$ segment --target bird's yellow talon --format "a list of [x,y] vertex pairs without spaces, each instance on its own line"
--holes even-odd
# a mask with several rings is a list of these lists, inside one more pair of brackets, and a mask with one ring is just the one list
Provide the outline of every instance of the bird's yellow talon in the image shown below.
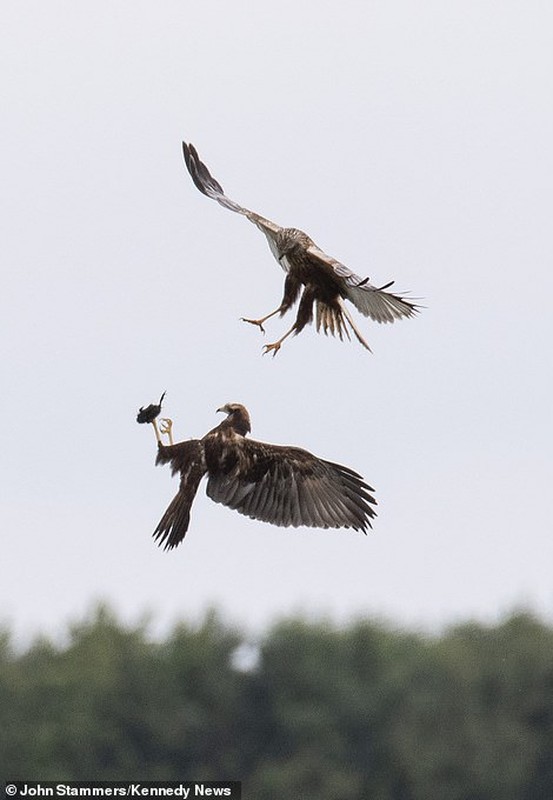
[[273,351],[273,357],[276,355],[282,345],[278,342],[275,343],[266,345],[265,345],[263,349],[263,355],[267,354],[271,351]]
[[254,320],[247,318],[241,318],[241,322],[242,321],[258,326],[262,334],[265,334],[265,330],[263,326],[262,321],[258,320]]
[[169,418],[161,418],[159,421],[159,430],[161,434],[167,435],[169,439],[169,442],[172,446],[173,442],[172,431],[173,425],[173,421]]

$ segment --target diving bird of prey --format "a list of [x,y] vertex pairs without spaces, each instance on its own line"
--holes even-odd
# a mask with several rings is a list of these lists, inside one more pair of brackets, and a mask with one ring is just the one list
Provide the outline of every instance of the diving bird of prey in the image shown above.
[[265,235],[272,253],[286,273],[283,298],[278,308],[258,319],[241,319],[257,326],[264,333],[263,324],[276,314],[284,315],[296,302],[303,288],[296,319],[292,327],[277,341],[264,347],[264,352],[276,355],[286,337],[298,333],[313,320],[313,311],[315,306],[316,330],[350,339],[349,326],[360,343],[370,352],[369,346],[356,326],[345,302],[349,301],[364,315],[379,323],[391,323],[398,319],[413,317],[418,310],[418,306],[397,294],[386,291],[395,281],[378,287],[370,283],[369,278],[361,278],[338,261],[319,249],[310,237],[299,229],[282,227],[230,199],[202,161],[193,145],[183,142],[183,153],[186,166],[195,185],[202,193],[228,209],[244,216],[256,225]]
[[[173,443],[171,419],[162,419],[160,427],[154,426],[158,447],[156,464],[170,464],[172,472],[181,474],[179,489],[152,535],[164,549],[172,549],[181,543],[188,529],[191,507],[202,477],[207,474],[207,495],[213,500],[252,518],[283,527],[351,528],[365,532],[375,516],[373,490],[357,473],[347,467],[318,458],[307,451],[296,447],[274,445],[246,438],[251,429],[249,413],[242,404],[229,403],[217,410],[226,413],[226,418],[202,438]],[[163,444],[161,434],[168,434],[169,444]]]

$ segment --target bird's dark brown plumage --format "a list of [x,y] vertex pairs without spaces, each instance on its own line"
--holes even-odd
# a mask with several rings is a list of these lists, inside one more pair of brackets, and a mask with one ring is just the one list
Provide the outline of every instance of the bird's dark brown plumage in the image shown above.
[[198,190],[224,207],[246,217],[264,233],[273,254],[287,274],[282,302],[278,308],[261,318],[244,320],[259,326],[263,332],[263,322],[277,314],[284,315],[297,300],[303,287],[296,320],[291,329],[275,343],[265,346],[265,352],[277,353],[286,336],[298,333],[315,318],[317,331],[350,338],[349,328],[366,349],[371,350],[354,322],[345,304],[347,299],[364,315],[380,323],[391,323],[398,319],[413,317],[419,308],[416,304],[399,295],[386,291],[394,281],[380,287],[374,286],[370,281],[355,274],[342,264],[319,249],[308,235],[296,228],[284,228],[231,200],[200,159],[194,145],[183,143],[184,160],[189,173]]
[[350,528],[366,532],[375,516],[373,490],[357,473],[344,466],[323,460],[300,448],[269,444],[245,438],[250,430],[250,419],[246,408],[239,404],[228,404],[219,410],[228,413],[225,420],[199,440],[191,440],[167,446],[159,444],[156,464],[170,463],[173,474],[181,474],[179,490],[154,531],[154,538],[167,549],[175,548],[183,539],[188,529],[191,507],[202,476],[207,475],[207,495],[213,500],[252,518],[284,527]]

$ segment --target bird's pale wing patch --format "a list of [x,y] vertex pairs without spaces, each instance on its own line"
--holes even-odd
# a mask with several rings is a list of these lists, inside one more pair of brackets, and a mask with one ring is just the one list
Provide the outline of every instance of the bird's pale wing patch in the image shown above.
[[351,280],[346,282],[346,286],[344,294],[345,298],[351,301],[362,314],[380,323],[392,323],[396,320],[413,317],[419,311],[419,306],[402,296],[371,285],[368,281],[360,285]]
[[355,305],[362,314],[380,323],[391,323],[398,319],[411,317],[415,315],[418,309],[417,305],[396,294],[386,291],[393,281],[382,287],[373,286],[367,278],[361,278],[340,262],[331,257],[315,246],[311,246],[306,250],[310,257],[316,260],[323,269],[331,272],[341,285],[343,296]]
[[287,256],[282,256],[279,251],[276,238],[278,233],[282,230],[281,226],[253,212],[249,212],[245,215],[252,222],[263,232],[267,240],[270,249],[274,257],[279,263],[286,273],[290,270],[290,265]]

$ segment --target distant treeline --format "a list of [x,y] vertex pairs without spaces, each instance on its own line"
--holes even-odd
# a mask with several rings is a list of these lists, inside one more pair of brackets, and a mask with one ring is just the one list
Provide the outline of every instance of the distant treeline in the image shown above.
[[553,629],[527,614],[516,614],[495,627],[467,623],[436,637],[401,632],[369,620],[340,627],[293,618],[275,625],[261,639],[257,663],[245,671],[236,655],[248,640],[211,613],[199,625],[177,624],[163,641],[152,641],[145,626],[127,627],[103,606],[90,618],[72,627],[63,647],[41,637],[23,653],[12,647],[8,633],[0,641],[0,760],[2,779],[67,780],[242,780],[244,800],[550,800],[553,796]]

